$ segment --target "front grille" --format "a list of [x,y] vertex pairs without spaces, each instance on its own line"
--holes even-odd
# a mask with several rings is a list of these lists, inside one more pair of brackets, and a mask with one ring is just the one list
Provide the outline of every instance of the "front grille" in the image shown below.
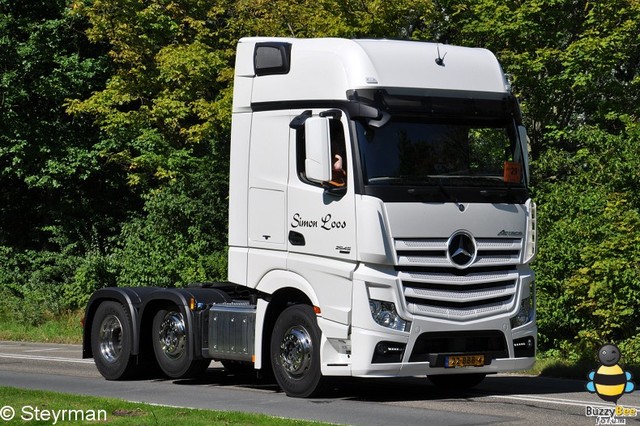
[[[422,265],[428,267],[448,267],[452,266],[447,257],[447,239],[397,239],[395,242],[398,264],[400,266],[411,266]],[[474,263],[473,267],[486,267],[500,265],[517,265],[520,261],[520,255],[522,244],[522,239],[507,238],[503,239],[492,238],[490,239],[476,239],[477,248],[478,254]]]
[[492,238],[490,239],[476,239],[477,255],[474,262],[467,269],[457,269],[447,255],[447,239],[399,239],[395,241],[397,257],[397,268],[408,310],[415,315],[459,321],[467,321],[508,312],[513,308],[516,297],[518,278],[517,266],[520,262],[522,239],[507,238],[503,239]]

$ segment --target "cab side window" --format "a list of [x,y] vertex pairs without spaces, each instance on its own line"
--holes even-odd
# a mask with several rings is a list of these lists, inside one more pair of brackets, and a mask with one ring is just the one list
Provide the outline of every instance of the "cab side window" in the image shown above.
[[335,186],[345,186],[347,181],[347,159],[346,155],[344,130],[342,124],[339,120],[332,119],[330,122],[331,148],[332,168],[332,177],[331,184]]

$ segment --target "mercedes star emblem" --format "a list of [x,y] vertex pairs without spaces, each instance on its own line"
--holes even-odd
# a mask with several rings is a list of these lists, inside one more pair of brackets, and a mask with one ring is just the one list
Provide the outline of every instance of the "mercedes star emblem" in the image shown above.
[[474,238],[467,232],[458,231],[450,237],[447,246],[447,252],[449,260],[454,264],[454,266],[460,269],[470,266],[475,260],[477,253],[476,244]]

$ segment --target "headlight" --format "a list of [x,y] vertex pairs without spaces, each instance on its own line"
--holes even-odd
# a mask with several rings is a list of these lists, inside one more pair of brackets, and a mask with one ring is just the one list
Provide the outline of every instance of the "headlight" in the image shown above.
[[370,308],[372,316],[375,322],[382,326],[400,331],[409,331],[411,323],[402,319],[397,312],[394,304],[395,303],[375,300],[369,300]]
[[510,320],[512,329],[523,325],[533,320],[534,313],[533,294],[529,297],[525,298],[521,301],[520,308],[517,314]]

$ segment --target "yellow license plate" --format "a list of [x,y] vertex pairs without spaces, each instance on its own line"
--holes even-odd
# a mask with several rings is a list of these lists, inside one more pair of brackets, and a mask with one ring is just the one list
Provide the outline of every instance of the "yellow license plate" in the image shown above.
[[484,355],[462,355],[460,356],[449,356],[445,357],[445,367],[448,368],[463,367],[476,366],[484,366]]

